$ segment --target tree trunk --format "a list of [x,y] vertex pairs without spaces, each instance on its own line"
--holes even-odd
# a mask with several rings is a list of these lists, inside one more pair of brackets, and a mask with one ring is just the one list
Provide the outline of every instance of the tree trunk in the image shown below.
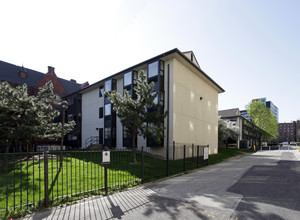
[[30,158],[34,156],[33,149],[33,144],[30,142],[28,145],[28,157]]
[[132,138],[133,143],[132,144],[132,156],[133,160],[132,163],[137,164],[136,153],[136,147],[137,149],[136,142],[136,135],[133,135]]

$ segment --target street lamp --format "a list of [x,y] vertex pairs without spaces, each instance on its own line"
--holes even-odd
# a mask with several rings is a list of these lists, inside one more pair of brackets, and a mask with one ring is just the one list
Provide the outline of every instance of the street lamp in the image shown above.
[[60,158],[60,166],[62,169],[63,165],[63,158],[62,154],[63,146],[64,132],[65,116],[65,110],[68,109],[69,103],[66,101],[62,101],[60,104],[62,108],[62,125],[61,140]]

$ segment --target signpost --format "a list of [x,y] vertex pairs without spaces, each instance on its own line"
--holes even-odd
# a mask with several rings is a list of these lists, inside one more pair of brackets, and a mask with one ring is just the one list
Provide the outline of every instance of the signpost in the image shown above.
[[108,180],[107,171],[107,164],[111,163],[110,162],[110,151],[103,151],[102,154],[102,164],[104,164],[105,178],[104,177],[105,185],[105,190],[107,196],[108,194],[108,189],[107,178]]
[[109,164],[110,162],[110,151],[103,151],[102,154],[102,164]]
[[202,159],[207,160],[209,156],[209,147],[204,147],[204,158]]
[[206,165],[208,165],[209,150],[209,145],[207,145],[207,146],[203,148],[203,159],[206,160]]

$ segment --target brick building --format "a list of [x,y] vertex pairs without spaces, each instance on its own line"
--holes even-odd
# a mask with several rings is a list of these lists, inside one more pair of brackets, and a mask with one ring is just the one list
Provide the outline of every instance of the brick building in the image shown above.
[[296,141],[296,136],[297,130],[296,123],[297,122],[293,121],[289,123],[278,123],[278,138],[279,142],[285,142]]
[[[47,82],[51,81],[53,85],[53,90],[57,98],[57,102],[64,99],[70,102],[69,108],[66,112],[66,120],[75,120],[76,124],[76,129],[80,131],[81,123],[81,117],[80,98],[77,93],[80,90],[86,86],[88,86],[88,82],[81,84],[72,79],[71,80],[67,80],[57,77],[54,67],[48,66],[48,71],[46,74],[30,69],[12,64],[0,60],[0,81],[6,81],[15,86],[27,84],[28,88],[28,92],[30,95],[34,95],[38,93],[38,88],[43,87]],[[66,145],[75,146],[80,146],[81,140],[81,134],[77,132],[77,134],[73,135],[71,134],[66,137]],[[57,118],[56,121],[61,121],[61,118]],[[59,110],[59,106],[54,106]]]

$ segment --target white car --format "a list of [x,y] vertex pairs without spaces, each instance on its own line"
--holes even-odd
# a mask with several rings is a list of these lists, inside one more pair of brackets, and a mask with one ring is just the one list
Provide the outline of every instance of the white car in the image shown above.
[[296,146],[296,142],[295,141],[291,141],[290,144],[290,146]]
[[284,146],[288,146],[289,145],[288,142],[283,142],[279,145]]

